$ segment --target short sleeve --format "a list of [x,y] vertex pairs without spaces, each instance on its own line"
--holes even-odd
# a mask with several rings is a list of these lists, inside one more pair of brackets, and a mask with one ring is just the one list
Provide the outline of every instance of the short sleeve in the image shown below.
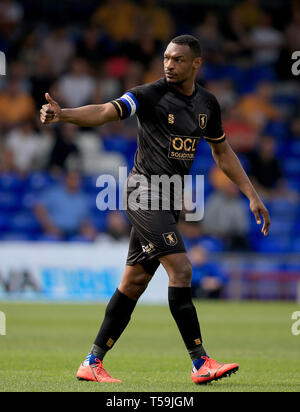
[[151,108],[153,108],[157,102],[166,91],[166,86],[164,80],[159,80],[152,83],[137,86],[131,89],[119,98],[115,100],[111,101],[118,113],[121,120],[125,119],[134,115],[135,114],[139,115],[144,114],[151,112]]
[[139,108],[139,103],[136,91],[134,94],[134,90],[131,90],[122,95],[121,97],[115,100],[111,101],[118,113],[119,117],[121,120],[125,119],[134,115]]
[[204,137],[207,142],[212,143],[220,143],[226,140],[224,131],[222,126],[221,113],[221,109],[219,104],[216,98],[211,94],[209,104],[209,114],[208,123],[206,128],[206,132]]

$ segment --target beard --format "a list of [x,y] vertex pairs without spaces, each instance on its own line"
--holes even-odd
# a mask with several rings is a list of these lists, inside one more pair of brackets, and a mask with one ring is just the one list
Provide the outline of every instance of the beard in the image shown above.
[[168,84],[171,85],[177,85],[179,86],[183,84],[186,80],[187,79],[172,80],[168,80],[166,76],[165,77],[165,78]]

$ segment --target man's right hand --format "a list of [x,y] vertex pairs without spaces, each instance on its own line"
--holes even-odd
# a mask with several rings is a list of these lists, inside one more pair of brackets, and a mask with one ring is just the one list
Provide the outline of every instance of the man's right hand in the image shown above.
[[41,110],[40,111],[40,117],[41,123],[46,124],[54,123],[60,121],[61,109],[58,103],[52,99],[52,98],[49,93],[45,93],[45,97],[48,102],[48,104],[43,105]]

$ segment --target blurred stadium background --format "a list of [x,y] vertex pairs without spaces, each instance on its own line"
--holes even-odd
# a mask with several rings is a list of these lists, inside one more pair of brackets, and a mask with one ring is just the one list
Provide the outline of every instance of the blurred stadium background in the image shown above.
[[[300,50],[300,2],[291,0],[197,0],[134,1],[130,0],[72,1],[0,0],[0,49],[7,57],[7,74],[0,77],[0,299],[90,299],[107,300],[117,285],[124,268],[130,227],[123,211],[99,211],[96,206],[97,189],[96,180],[100,174],[118,175],[119,166],[132,167],[136,144],[136,118],[87,130],[67,123],[44,127],[39,121],[39,112],[46,90],[64,107],[106,102],[121,95],[130,88],[162,77],[162,54],[169,40],[176,35],[187,33],[197,35],[203,44],[204,62],[197,81],[216,95],[222,107],[224,128],[228,138],[269,209],[272,221],[270,235],[264,239],[249,210],[247,201],[214,165],[208,144],[201,141],[192,174],[205,174],[205,219],[197,223],[180,222],[181,229],[194,266],[193,287],[195,297],[234,299],[273,299],[300,300],[300,116],[300,82],[291,72],[293,51]],[[163,302],[166,296],[167,275],[158,273],[143,300],[150,302]]]

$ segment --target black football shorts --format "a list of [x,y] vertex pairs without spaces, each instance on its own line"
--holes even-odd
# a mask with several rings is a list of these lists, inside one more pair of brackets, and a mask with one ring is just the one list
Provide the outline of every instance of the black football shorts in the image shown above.
[[130,236],[129,249],[126,264],[132,266],[138,263],[142,265],[148,274],[153,275],[160,264],[158,258],[169,254],[186,252],[183,240],[177,226],[180,211],[164,210],[133,210],[127,209],[126,213],[129,219],[132,224],[132,228]]

